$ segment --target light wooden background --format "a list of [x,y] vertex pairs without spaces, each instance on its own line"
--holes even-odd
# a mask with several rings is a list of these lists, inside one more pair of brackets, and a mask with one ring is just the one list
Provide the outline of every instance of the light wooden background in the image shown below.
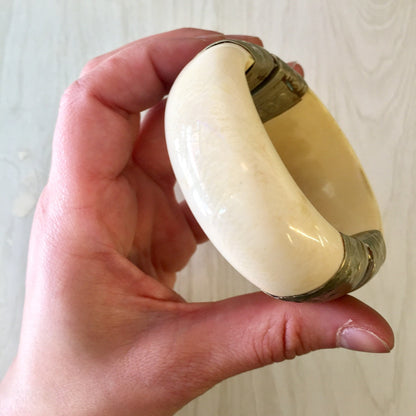
[[[414,319],[416,308],[416,258],[413,247],[416,243],[416,0],[410,0],[196,0],[0,0],[0,262],[0,377],[4,374],[16,351],[22,310],[27,245],[34,205],[48,174],[51,140],[60,95],[88,59],[140,37],[183,26],[203,27],[231,33],[257,34],[263,38],[266,47],[285,59],[296,59],[303,64],[308,82],[332,111],[354,146],[367,172],[381,206],[388,248],[388,261],[377,278],[356,294],[379,311],[392,323],[398,344],[392,353],[382,356],[344,351],[322,351],[236,377],[221,384],[183,409],[179,416],[231,415],[248,416],[288,415],[293,416],[337,415],[346,416],[388,415],[410,416],[416,414],[416,327]],[[201,247],[179,280],[178,289],[189,301],[217,299],[254,290],[208,245]]]

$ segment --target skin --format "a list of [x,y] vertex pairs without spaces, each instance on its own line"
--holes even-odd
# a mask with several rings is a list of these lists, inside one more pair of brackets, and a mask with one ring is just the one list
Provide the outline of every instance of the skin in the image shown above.
[[[0,415],[129,415],[164,416],[173,414],[188,402],[227,377],[315,350],[340,346],[374,352],[388,352],[393,346],[393,334],[385,320],[375,311],[350,296],[324,304],[296,304],[277,301],[260,292],[216,302],[188,303],[172,290],[176,272],[184,267],[200,242],[206,239],[186,206],[176,201],[173,191],[175,181],[166,150],[163,125],[164,97],[181,69],[200,49],[225,36],[218,33],[193,29],[183,29],[139,40],[91,61],[84,69],[80,77],[65,93],[61,102],[54,140],[50,177],[38,203],[32,229],[28,263],[25,308],[18,354],[0,386]],[[239,37],[259,44],[258,38]],[[150,108],[142,121],[139,113]]]

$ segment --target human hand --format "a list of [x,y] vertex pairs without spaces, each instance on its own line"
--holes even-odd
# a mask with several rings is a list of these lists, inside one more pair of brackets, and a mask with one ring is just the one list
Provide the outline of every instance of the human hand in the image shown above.
[[[89,62],[79,79],[65,93],[61,103],[54,140],[50,177],[38,203],[33,225],[29,256],[24,317],[18,355],[0,387],[0,415],[143,415],[150,416],[171,415],[188,402],[227,377],[315,350],[340,346],[363,351],[386,352],[393,347],[393,334],[384,319],[369,307],[349,296],[325,304],[295,304],[275,300],[262,293],[250,294],[218,302],[188,303],[172,290],[176,272],[185,266],[198,244],[206,239],[186,206],[176,201],[173,189],[175,181],[166,150],[163,125],[164,97],[183,66],[204,47],[225,37],[217,33],[193,29],[184,29],[140,40]],[[142,122],[139,114],[150,108]]]

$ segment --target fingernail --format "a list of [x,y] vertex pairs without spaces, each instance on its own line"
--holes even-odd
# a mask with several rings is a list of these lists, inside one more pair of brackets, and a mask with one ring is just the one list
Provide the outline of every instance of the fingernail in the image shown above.
[[288,66],[290,66],[303,77],[304,77],[304,72],[303,67],[297,62],[295,61],[287,63],[290,65]]
[[377,353],[383,353],[390,352],[391,350],[387,343],[377,335],[371,331],[365,329],[352,326],[342,326],[337,333],[337,346],[348,349],[357,351]]

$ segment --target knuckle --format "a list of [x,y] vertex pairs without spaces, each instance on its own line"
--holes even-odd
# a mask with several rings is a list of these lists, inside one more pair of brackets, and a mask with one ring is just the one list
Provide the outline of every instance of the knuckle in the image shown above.
[[85,75],[96,67],[101,63],[102,59],[100,56],[97,56],[88,61],[84,66],[81,72],[81,75]]
[[84,82],[83,78],[81,78],[76,80],[71,84],[67,87],[62,96],[60,102],[60,109],[66,110],[71,107],[75,104],[79,104],[81,97],[86,97],[90,93],[88,85]]
[[285,316],[282,324],[281,339],[281,356],[286,360],[293,359],[297,356],[303,354],[303,344],[301,334],[300,325],[298,320],[290,316]]
[[284,315],[278,323],[274,320],[269,320],[259,332],[259,336],[255,340],[253,346],[256,359],[261,367],[262,366],[286,360],[290,360],[309,351],[305,346],[302,336],[302,328],[300,320],[291,315]]

